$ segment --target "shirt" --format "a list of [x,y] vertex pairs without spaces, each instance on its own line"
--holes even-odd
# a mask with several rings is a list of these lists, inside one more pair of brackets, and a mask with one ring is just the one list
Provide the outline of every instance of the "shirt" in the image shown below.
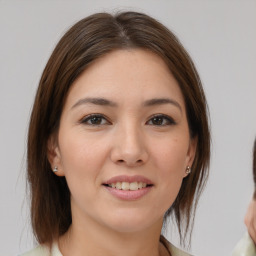
[[[63,256],[59,250],[57,242],[54,242],[50,251],[50,249],[48,246],[42,245],[37,246],[37,247],[30,251],[21,255],[22,256]],[[162,236],[161,236],[160,240],[161,242],[166,248],[169,252],[171,256],[193,256],[181,250],[173,245],[166,239]]]
[[246,233],[243,237],[238,243],[234,249],[232,253],[232,256],[255,256],[256,254],[256,249],[255,245],[253,241],[247,231]]

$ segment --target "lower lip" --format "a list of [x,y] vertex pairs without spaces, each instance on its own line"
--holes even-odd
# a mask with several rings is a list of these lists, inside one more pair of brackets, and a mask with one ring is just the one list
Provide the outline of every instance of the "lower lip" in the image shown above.
[[152,188],[152,186],[144,188],[137,190],[121,190],[110,187],[105,187],[111,194],[119,199],[126,200],[137,200],[141,198],[147,194]]

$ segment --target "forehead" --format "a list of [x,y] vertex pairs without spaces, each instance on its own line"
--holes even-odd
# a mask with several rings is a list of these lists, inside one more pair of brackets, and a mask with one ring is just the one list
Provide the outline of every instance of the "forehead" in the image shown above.
[[157,55],[147,50],[139,49],[131,49],[127,50],[116,50],[98,59],[87,68],[78,78],[73,84],[70,90],[67,100],[67,104],[71,103],[80,97],[86,96],[89,97],[102,97],[113,98],[118,101],[129,100],[134,102],[137,100],[146,100],[150,98],[165,97],[169,96],[183,102],[183,96],[178,83],[163,60]]

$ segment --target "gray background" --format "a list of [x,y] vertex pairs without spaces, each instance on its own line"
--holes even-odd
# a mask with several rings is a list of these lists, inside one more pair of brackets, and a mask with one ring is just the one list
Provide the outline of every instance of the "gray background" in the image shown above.
[[[202,1],[190,0],[165,0],[97,1],[17,1],[0,1],[0,160],[1,164],[0,175],[0,255],[16,255],[33,247],[33,239],[29,225],[29,212],[26,198],[25,167],[26,132],[34,95],[41,73],[52,50],[62,34],[75,22],[91,13],[100,11],[133,10],[145,12],[158,19],[175,32],[189,52],[194,60],[202,79],[210,107],[212,130],[212,159],[209,183],[199,203],[192,241],[192,253],[198,256],[220,256],[229,255],[233,247],[246,230],[243,221],[244,215],[253,190],[251,167],[252,157],[251,153],[253,140],[256,135],[256,78],[256,1],[242,0],[207,0]],[[177,233],[170,227],[166,232],[168,238],[177,244]]]

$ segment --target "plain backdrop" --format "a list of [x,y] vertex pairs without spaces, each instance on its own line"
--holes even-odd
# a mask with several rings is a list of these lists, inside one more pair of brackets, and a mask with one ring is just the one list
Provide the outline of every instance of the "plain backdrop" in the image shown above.
[[[246,230],[243,222],[244,214],[253,191],[252,172],[252,147],[256,131],[256,1],[242,0],[197,0],[157,0],[103,1],[98,0],[88,1],[39,1],[35,0],[27,1],[0,0],[0,161],[1,165],[0,174],[0,256],[16,255],[32,248],[34,244],[29,222],[28,202],[26,196],[25,167],[26,138],[29,116],[35,92],[43,69],[56,43],[67,29],[78,20],[92,13],[102,11],[135,10],[150,14],[171,29],[179,38],[191,55],[201,76],[210,108],[212,137],[212,157],[209,182],[200,201],[196,217],[191,249],[193,254],[199,256],[225,256],[230,254],[234,246]],[[167,238],[178,245],[177,233],[170,226],[166,232]]]

